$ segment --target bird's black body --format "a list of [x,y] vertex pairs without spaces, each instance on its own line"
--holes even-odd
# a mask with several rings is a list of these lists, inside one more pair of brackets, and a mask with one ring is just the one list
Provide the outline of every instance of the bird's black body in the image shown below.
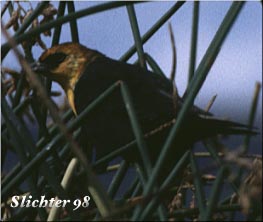
[[[151,72],[136,65],[132,65],[114,60],[107,57],[98,52],[76,43],[67,43],[55,46],[43,53],[38,62],[33,68],[35,71],[43,74],[60,84],[66,93],[73,111],[78,115],[101,94],[112,85],[118,81],[122,81],[127,85],[131,95],[134,106],[143,134],[148,133],[175,118],[182,105],[183,101],[180,97],[174,98],[173,93],[174,88],[172,83],[165,77]],[[134,140],[135,138],[120,90],[117,90],[106,99],[83,121],[84,143],[92,144],[92,147],[96,148],[96,155],[97,159],[110,152]],[[249,134],[254,133],[247,126],[234,122],[212,118],[210,114],[203,111],[197,107],[193,106],[188,113],[169,154],[165,166],[168,172],[176,163],[185,151],[196,141],[220,134]],[[146,142],[152,163],[153,165],[159,154],[171,127],[171,126],[147,138]],[[135,146],[131,150],[123,155],[127,160],[140,160]]]
[[[144,134],[153,130],[176,117],[176,112],[172,97],[173,91],[173,84],[165,77],[146,70],[138,66],[116,61],[106,57],[102,57],[87,66],[83,74],[77,83],[74,90],[75,98],[75,105],[77,113],[81,113],[86,107],[108,88],[115,83],[120,80],[126,83],[131,94],[138,120]],[[120,90],[116,90],[113,94],[106,99],[85,121],[84,128],[88,136],[86,139],[93,143],[96,148],[98,158],[134,140],[135,138]],[[219,120],[211,118],[209,113],[206,117],[203,112],[196,107],[193,107],[187,117],[174,144],[173,148],[168,156],[169,160],[166,165],[174,165],[188,147],[192,145],[195,141],[220,134],[239,133],[245,133],[246,129],[234,128],[243,126],[232,122]],[[155,161],[158,156],[168,134],[170,126],[162,131],[152,136],[146,140],[152,161]],[[138,158],[135,154],[139,152],[134,149],[123,155],[127,159]],[[180,109],[182,100],[177,103]]]
[[[144,70],[137,66],[130,65],[112,60],[108,58],[101,58],[88,66],[76,85],[74,92],[75,95],[82,95],[80,96],[75,96],[75,107],[78,114],[89,104],[108,88],[119,80],[125,82],[129,88],[142,131],[145,133],[156,128],[162,124],[170,120],[174,117],[174,110],[172,100],[159,93],[157,89],[161,89],[170,94],[172,93],[172,86],[169,81],[165,78]],[[120,90],[116,90],[113,94],[106,99],[88,118],[85,123],[85,128],[88,133],[89,137],[94,143],[100,156],[124,145],[134,140],[134,137],[130,122]]]

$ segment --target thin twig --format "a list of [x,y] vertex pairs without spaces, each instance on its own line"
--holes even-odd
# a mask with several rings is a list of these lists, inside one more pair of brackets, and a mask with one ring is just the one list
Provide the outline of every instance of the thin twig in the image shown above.
[[168,24],[170,36],[172,48],[172,67],[170,77],[170,79],[173,83],[176,75],[177,56],[176,53],[176,47],[174,35],[171,23],[169,22]]
[[175,82],[173,82],[173,92],[172,96],[174,111],[174,115],[177,116],[179,109],[178,111],[179,106],[178,105],[179,97],[177,88]]
[[20,75],[20,73],[12,69],[6,67],[2,67],[2,72],[5,74],[6,73],[14,77],[17,77],[17,79]]
[[205,109],[206,112],[209,112],[210,109],[214,103],[215,100],[217,96],[217,94],[213,96],[210,100]]
[[[255,88],[252,101],[251,108],[247,125],[248,125],[249,129],[252,129],[255,120],[256,114],[259,98],[261,88],[261,84],[260,82],[256,82]],[[244,154],[248,152],[249,145],[250,141],[250,136],[249,134],[245,136],[243,144],[244,144],[242,151]]]
[[118,170],[120,166],[120,164],[116,164],[114,165],[108,166],[106,170],[108,171],[106,172],[114,171]]
[[173,103],[175,114],[176,117],[178,110],[178,92],[175,81],[176,71],[177,58],[176,53],[176,48],[174,35],[171,23],[169,22],[168,24],[170,36],[171,43],[172,49],[172,67],[170,77],[170,79],[173,84]]
[[[257,158],[262,159],[262,155],[254,154],[242,154],[240,155],[239,156],[239,157],[244,158],[253,159]],[[196,152],[195,151],[194,156],[199,157],[205,158],[206,157],[212,157],[210,153],[208,152]],[[219,157],[223,157],[227,154],[220,152],[217,154]]]
[[11,2],[12,1],[7,1],[4,5],[1,11],[1,18],[8,7]]

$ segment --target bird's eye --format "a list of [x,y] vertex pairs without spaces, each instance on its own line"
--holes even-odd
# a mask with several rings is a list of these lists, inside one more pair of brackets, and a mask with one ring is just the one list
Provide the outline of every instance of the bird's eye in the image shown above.
[[43,63],[50,67],[51,68],[55,68],[66,59],[67,55],[63,53],[56,53],[51,55],[50,55],[45,59],[41,62]]

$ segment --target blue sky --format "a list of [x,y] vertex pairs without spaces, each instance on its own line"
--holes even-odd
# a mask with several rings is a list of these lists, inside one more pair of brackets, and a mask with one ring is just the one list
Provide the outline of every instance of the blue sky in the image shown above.
[[[262,5],[258,2],[246,2],[237,20],[227,38],[208,76],[206,81],[197,97],[196,102],[199,106],[204,107],[213,95],[218,95],[212,110],[216,114],[223,117],[228,117],[237,121],[246,122],[248,115],[256,81],[262,82]],[[117,59],[134,43],[133,39],[126,8],[122,7],[117,9],[83,18],[78,20],[78,25],[80,33],[80,42],[88,47],[96,49],[102,52],[109,57]],[[177,50],[177,73],[176,80],[180,95],[184,92],[187,81],[189,58],[193,2],[187,2],[180,9],[170,20],[174,31]],[[197,65],[198,65],[221,22],[232,2],[200,2],[200,13],[198,37]],[[153,56],[165,73],[169,75],[172,63],[172,56],[170,40],[167,23],[144,45],[144,50]],[[175,2],[149,2],[135,5],[140,31],[142,36]],[[3,62],[3,66],[12,67],[19,70],[19,65],[14,63],[11,52]],[[68,24],[63,26],[61,42],[71,41]],[[75,2],[76,11],[102,2]],[[257,118],[257,123],[261,122],[262,116],[262,97],[261,95]],[[36,58],[42,53],[39,47],[34,47],[34,54]],[[52,43],[50,38],[42,38],[48,46]],[[136,60],[136,54],[129,62],[131,63]],[[56,1],[54,5],[59,4]]]

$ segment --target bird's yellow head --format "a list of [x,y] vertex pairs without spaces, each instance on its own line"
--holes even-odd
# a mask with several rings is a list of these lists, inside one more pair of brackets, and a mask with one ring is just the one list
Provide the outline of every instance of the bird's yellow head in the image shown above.
[[89,49],[82,45],[77,43],[65,43],[63,44],[57,45],[47,50],[40,56],[38,61],[32,65],[34,71],[43,75],[49,78],[54,81],[58,82],[63,88],[65,91],[67,87],[74,87],[76,82],[84,71],[86,65],[94,60],[99,56],[103,56],[99,52]]
[[86,66],[97,58],[103,56],[102,54],[94,50],[89,49],[82,45],[77,43],[62,43],[64,44],[57,45],[47,50],[40,56],[38,61],[31,65],[32,70],[47,77],[48,78],[59,83],[61,85],[65,92],[73,109],[74,97],[73,93],[75,85],[80,77],[84,71]]

